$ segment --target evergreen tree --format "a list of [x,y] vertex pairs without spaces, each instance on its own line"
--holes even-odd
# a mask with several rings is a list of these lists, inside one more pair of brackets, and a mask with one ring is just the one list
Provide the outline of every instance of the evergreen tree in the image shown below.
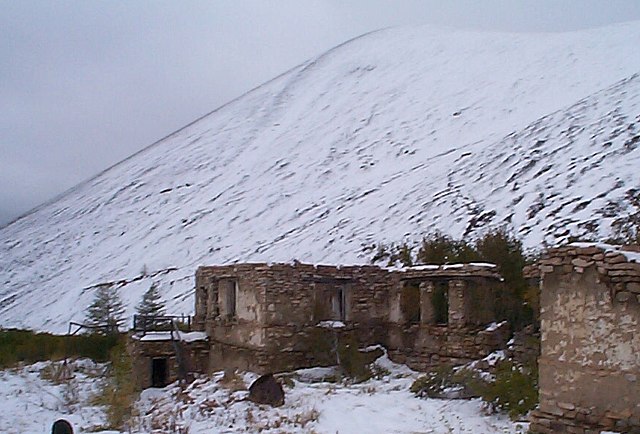
[[156,282],[153,282],[149,289],[144,294],[140,302],[136,307],[136,314],[142,316],[160,316],[165,314],[165,305],[160,295],[158,286]]
[[105,327],[104,331],[98,331],[98,333],[105,333],[118,332],[119,327],[124,323],[124,316],[125,308],[119,296],[117,288],[110,285],[103,285],[98,287],[94,297],[94,300],[87,310],[86,323],[91,326],[98,326]]

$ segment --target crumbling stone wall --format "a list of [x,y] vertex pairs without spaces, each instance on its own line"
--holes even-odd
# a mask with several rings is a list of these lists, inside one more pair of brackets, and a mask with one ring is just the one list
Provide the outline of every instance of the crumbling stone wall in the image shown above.
[[[495,320],[495,291],[500,290],[500,277],[493,266],[471,265],[418,267],[406,270],[390,270],[374,266],[318,266],[296,263],[292,264],[243,264],[223,266],[200,267],[196,274],[196,327],[207,332],[211,339],[209,372],[226,368],[248,369],[261,373],[311,366],[335,364],[336,339],[348,337],[362,345],[382,344],[389,348],[391,358],[423,370],[443,363],[462,363],[483,356],[504,345],[508,336],[508,327],[503,326],[487,329],[487,324]],[[445,324],[437,324],[434,319],[431,292],[443,285],[447,288],[448,311]],[[321,321],[341,321],[345,326],[335,330],[318,327]],[[402,297],[406,305],[418,303],[409,321]],[[236,310],[230,315],[226,306],[234,305]],[[224,299],[235,293],[235,302]]]
[[[495,303],[497,292],[503,290],[503,284],[495,266],[467,264],[458,264],[446,266],[427,266],[411,268],[394,273],[395,282],[391,290],[391,306],[401,306],[391,310],[387,347],[393,360],[406,364],[415,369],[424,371],[443,364],[456,365],[480,358],[499,348],[504,348],[509,336],[510,331],[507,323],[489,325],[495,322]],[[420,316],[418,321],[409,321],[402,311],[402,292],[408,282],[414,287],[420,287],[418,302],[420,307]],[[435,292],[445,290],[447,314],[443,318],[437,319],[443,315],[437,312],[434,303]]]
[[[166,359],[167,363],[166,380],[167,384],[179,380],[179,368],[175,348],[173,342],[169,340],[149,341],[141,341],[140,336],[136,336],[128,341],[128,349],[131,356],[132,364],[132,378],[136,383],[136,388],[143,389],[152,387],[152,377],[153,373],[152,366],[153,360],[158,358]],[[198,342],[180,342],[188,372],[204,373],[207,371],[209,346],[207,341]]]
[[599,433],[602,429],[624,432],[640,432],[640,318],[640,264],[631,261],[640,255],[606,247],[598,247],[579,244],[550,250],[540,262],[542,284],[541,299],[541,355],[539,361],[539,409],[532,414],[531,432],[539,433]]
[[[196,274],[196,319],[196,324],[210,336],[212,343],[210,371],[231,367],[263,373],[300,367],[335,363],[331,346],[335,338],[333,331],[317,327],[321,321],[332,320],[347,323],[360,341],[375,341],[374,336],[381,331],[387,317],[388,271],[372,266],[351,266],[347,267],[317,266],[297,263],[293,264],[246,264],[223,266],[200,267]],[[238,312],[236,316],[231,318],[207,313],[220,311],[220,283],[223,279],[237,281]],[[241,313],[244,304],[248,307]]]

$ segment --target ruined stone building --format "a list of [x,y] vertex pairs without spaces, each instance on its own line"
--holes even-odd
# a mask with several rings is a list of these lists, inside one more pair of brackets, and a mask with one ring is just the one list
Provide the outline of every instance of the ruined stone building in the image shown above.
[[373,266],[332,266],[295,264],[241,264],[199,267],[196,274],[194,333],[184,333],[181,338],[171,340],[166,333],[158,337],[153,332],[133,337],[136,370],[142,387],[149,387],[160,374],[153,371],[164,367],[165,382],[176,379],[180,363],[171,355],[178,343],[190,371],[209,373],[229,368],[250,370],[259,373],[276,372],[305,367],[335,364],[337,340],[348,340],[361,348],[378,343],[386,347],[392,359],[420,370],[443,364],[459,364],[482,357],[505,345],[509,332],[506,323],[495,324],[496,301],[502,289],[502,280],[492,264],[463,264],[390,269]]
[[630,433],[640,433],[640,263],[640,253],[620,250],[609,246],[595,246],[578,244],[550,250],[540,262],[541,296],[541,355],[539,359],[539,409],[532,414],[531,431],[537,433],[598,433],[602,430]]

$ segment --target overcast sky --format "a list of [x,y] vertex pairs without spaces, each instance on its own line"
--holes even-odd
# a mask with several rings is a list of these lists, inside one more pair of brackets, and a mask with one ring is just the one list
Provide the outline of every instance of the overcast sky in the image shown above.
[[348,39],[378,28],[410,24],[431,24],[467,28],[515,31],[563,31],[600,26],[621,21],[640,20],[640,0],[449,0],[390,1],[372,0],[278,1],[274,0],[148,1],[54,1],[0,0],[0,226],[215,108],[292,67]]

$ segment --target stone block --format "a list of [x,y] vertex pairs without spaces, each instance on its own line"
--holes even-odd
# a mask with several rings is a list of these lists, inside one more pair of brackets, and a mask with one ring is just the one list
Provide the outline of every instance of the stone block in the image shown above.
[[610,264],[615,264],[624,262],[628,262],[625,256],[621,254],[617,253],[610,252],[605,254],[605,261]]
[[586,268],[594,264],[594,262],[593,261],[589,261],[579,258],[575,258],[577,259],[573,259],[571,262],[575,267]]
[[630,300],[632,296],[632,295],[630,292],[626,291],[620,291],[622,292],[618,292],[615,297],[616,301],[621,302],[626,302]]
[[589,246],[591,247],[585,247],[577,249],[578,254],[582,255],[591,256],[595,254],[602,254],[602,250],[598,247],[594,246]]
[[556,416],[560,416],[560,417],[564,415],[565,411],[557,406],[550,406],[548,410],[546,411],[550,414]]
[[640,264],[636,263],[628,262],[624,262],[622,263],[618,263],[614,264],[609,267],[612,270],[628,270],[633,272],[634,271],[640,273]]
[[575,410],[576,408],[576,406],[574,404],[565,402],[558,402],[557,405],[560,408],[566,410]]
[[636,294],[640,294],[640,283],[636,282],[630,282],[626,284],[626,290]]

